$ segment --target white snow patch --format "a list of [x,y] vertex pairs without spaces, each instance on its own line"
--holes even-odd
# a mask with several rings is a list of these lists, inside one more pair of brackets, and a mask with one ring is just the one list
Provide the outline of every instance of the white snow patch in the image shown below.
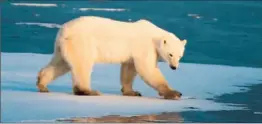
[[234,85],[247,85],[261,83],[262,69],[258,68],[235,67],[215,65],[193,64],[182,63],[179,69],[175,71],[170,70],[167,64],[160,61],[159,65],[163,74],[169,82],[172,87],[183,93],[183,100],[165,100],[151,97],[158,97],[157,93],[152,88],[148,86],[138,77],[135,79],[134,88],[142,93],[143,97],[125,97],[120,95],[121,86],[119,81],[120,69],[120,65],[112,64],[113,65],[101,64],[95,65],[92,76],[92,88],[100,91],[105,94],[102,96],[78,96],[72,95],[72,82],[70,73],[63,76],[52,82],[49,86],[50,93],[38,93],[36,87],[36,79],[38,71],[50,61],[52,55],[47,55],[24,53],[1,53],[1,116],[2,122],[26,122],[32,120],[54,120],[59,118],[80,117],[86,116],[93,117],[118,114],[123,115],[128,115],[147,114],[165,112],[176,112],[192,110],[188,108],[196,108],[200,111],[213,111],[226,110],[247,109],[233,103],[229,104],[219,103],[205,98],[210,98],[227,93],[241,92],[241,88]]
[[11,5],[18,6],[27,6],[40,7],[57,7],[57,4],[46,4],[40,3],[42,4],[38,3],[11,3]]
[[194,17],[192,18],[200,19],[202,17],[197,14],[188,14],[189,17]]
[[117,12],[125,11],[128,9],[118,8],[79,8],[80,11],[105,11],[114,12],[119,11]]
[[262,112],[254,112],[254,114],[258,114],[262,115]]
[[31,22],[18,22],[14,24],[19,25],[34,25],[48,28],[59,28],[62,26],[58,24],[49,23],[45,23]]
[[41,15],[39,14],[33,14],[37,17]]

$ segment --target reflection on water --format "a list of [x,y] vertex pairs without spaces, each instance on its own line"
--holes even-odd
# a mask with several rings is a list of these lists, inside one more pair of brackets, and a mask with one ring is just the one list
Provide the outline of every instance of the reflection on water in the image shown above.
[[60,119],[56,120],[59,122],[82,123],[119,123],[144,123],[148,122],[161,123],[173,123],[184,122],[184,119],[178,114],[180,113],[172,112],[170,112],[168,113],[155,114],[147,115],[128,116],[113,115],[98,117],[97,118],[91,117],[86,117],[74,118],[64,119]]

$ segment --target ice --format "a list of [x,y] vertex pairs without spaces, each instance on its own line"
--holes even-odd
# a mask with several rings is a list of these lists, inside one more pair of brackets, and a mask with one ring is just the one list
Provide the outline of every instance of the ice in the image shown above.
[[51,23],[46,23],[32,22],[18,22],[14,24],[19,25],[33,25],[42,27],[51,28],[60,28],[61,26],[62,25]]
[[102,96],[78,96],[72,95],[72,83],[70,73],[63,76],[52,82],[49,86],[50,93],[38,93],[36,87],[36,82],[37,72],[50,61],[51,55],[36,54],[28,53],[5,53],[1,52],[1,58],[1,116],[2,122],[17,122],[33,120],[54,120],[60,118],[64,118],[84,116],[93,117],[116,114],[125,115],[130,115],[147,114],[165,112],[177,112],[193,110],[189,108],[195,108],[200,111],[238,110],[243,109],[249,109],[244,106],[232,104],[218,103],[206,98],[214,98],[221,95],[237,92],[244,92],[239,86],[249,85],[261,83],[262,73],[262,69],[258,68],[236,67],[216,65],[181,63],[179,69],[175,71],[171,70],[164,62],[159,62],[159,67],[171,86],[179,91],[183,93],[183,97],[180,101],[159,99],[157,93],[152,88],[148,86],[137,76],[134,85],[134,89],[140,91],[144,97],[125,97],[120,95],[120,83],[119,81],[120,65],[114,64],[99,64],[95,65],[92,77],[92,88],[100,91],[105,94]]
[[114,12],[118,11],[118,12],[122,11],[126,11],[128,9],[118,8],[79,8],[80,11],[105,11]]
[[18,6],[27,6],[40,7],[57,7],[57,4],[50,4],[36,3],[11,3],[11,5]]

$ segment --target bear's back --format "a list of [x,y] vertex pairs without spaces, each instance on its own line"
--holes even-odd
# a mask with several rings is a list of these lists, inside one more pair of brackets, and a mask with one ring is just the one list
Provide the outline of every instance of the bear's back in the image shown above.
[[[81,36],[87,39],[91,38],[96,40],[97,43],[101,42],[102,45],[105,42],[110,43],[108,42],[112,42],[112,44],[121,44],[124,42],[133,42],[132,44],[137,41],[139,45],[142,42],[140,41],[145,42],[149,40],[149,38],[155,37],[162,34],[163,32],[161,28],[159,28],[149,21],[143,19],[133,22],[127,22],[115,20],[107,18],[92,16],[82,16],[80,17],[72,20],[64,24],[63,29],[61,32],[63,32],[64,36],[70,36],[77,37]],[[126,44],[128,43],[123,43]]]
[[114,26],[116,28],[120,26],[123,27],[128,26],[133,23],[121,21],[115,20],[108,18],[93,16],[81,16],[81,17],[74,19],[66,23],[65,24],[65,25],[70,26],[79,26],[91,28],[94,27],[98,28],[99,27],[103,27],[105,28],[109,26]]

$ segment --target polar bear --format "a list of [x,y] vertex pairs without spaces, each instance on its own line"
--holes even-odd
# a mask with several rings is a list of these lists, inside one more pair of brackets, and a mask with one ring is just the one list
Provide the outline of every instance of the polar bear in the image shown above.
[[73,91],[75,95],[102,95],[99,91],[91,89],[90,83],[91,79],[92,67],[98,63],[116,63],[121,64],[121,70],[120,79],[122,87],[121,89],[122,95],[129,96],[142,96],[140,92],[133,90],[132,85],[137,73],[144,81],[147,84],[157,91],[158,91],[159,95],[167,99],[179,99],[183,95],[179,92],[171,88],[158,67],[157,62],[161,59],[168,63],[171,69],[175,70],[179,66],[179,62],[184,53],[185,47],[187,40],[181,40],[172,33],[160,28],[149,21],[143,19],[133,22],[125,22],[102,17],[90,16],[81,16],[63,24],[56,36],[53,56],[50,62],[38,72],[37,86],[40,92],[48,92],[47,84],[70,71],[72,73],[73,87]]

